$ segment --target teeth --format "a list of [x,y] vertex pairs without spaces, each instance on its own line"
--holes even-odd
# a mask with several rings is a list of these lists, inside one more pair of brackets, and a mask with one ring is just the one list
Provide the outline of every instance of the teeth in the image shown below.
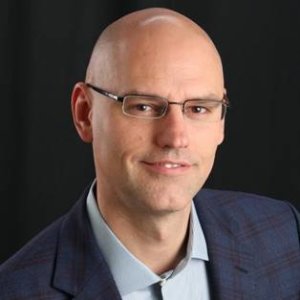
[[168,169],[180,167],[180,164],[174,163],[165,163],[162,165],[166,168],[170,168]]

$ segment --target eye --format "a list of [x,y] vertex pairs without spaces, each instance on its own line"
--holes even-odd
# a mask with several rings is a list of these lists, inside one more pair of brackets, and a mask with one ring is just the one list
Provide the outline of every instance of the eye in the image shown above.
[[139,117],[151,118],[161,116],[164,111],[165,107],[165,103],[160,100],[159,98],[139,96],[127,96],[124,105],[123,109],[126,114],[128,115],[141,116]]
[[130,108],[133,109],[134,109],[141,112],[145,112],[149,111],[153,109],[151,105],[143,103],[138,103],[136,104]]
[[201,114],[208,112],[208,109],[206,107],[197,105],[193,105],[189,107],[189,108],[192,113]]
[[192,114],[197,114],[201,115],[206,114],[210,114],[214,112],[219,106],[220,102],[205,100],[188,100],[186,103],[185,108],[186,112]]
[[208,100],[204,100],[200,99],[202,100],[187,100],[185,104],[185,114],[190,118],[194,120],[209,121],[218,121],[221,115],[221,103],[220,101]]
[[133,114],[150,114],[154,112],[157,109],[154,104],[142,102],[133,102],[131,103],[127,103],[127,111]]

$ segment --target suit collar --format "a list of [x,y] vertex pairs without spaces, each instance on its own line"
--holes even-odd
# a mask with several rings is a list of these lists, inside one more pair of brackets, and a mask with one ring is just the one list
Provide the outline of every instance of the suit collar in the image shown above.
[[246,240],[241,238],[240,229],[240,222],[233,217],[236,212],[233,203],[235,202],[233,198],[224,197],[223,193],[217,193],[207,190],[202,190],[194,199],[195,206],[204,232],[208,247],[209,262],[207,264],[212,299],[224,299],[224,294],[229,299],[255,299],[254,264],[254,251],[251,245],[248,245]]
[[87,215],[86,208],[86,202],[87,190],[83,194],[80,200],[65,217],[62,223],[57,248],[57,257],[54,269],[53,286],[58,289],[70,295],[75,296],[74,299],[81,300],[91,299],[95,300],[106,299],[121,299],[110,271],[100,251],[96,244]]

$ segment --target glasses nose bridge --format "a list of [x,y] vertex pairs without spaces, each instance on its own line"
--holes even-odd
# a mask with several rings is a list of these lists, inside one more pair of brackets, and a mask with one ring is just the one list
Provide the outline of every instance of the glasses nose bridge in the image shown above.
[[167,109],[168,111],[169,105],[177,105],[182,107],[181,112],[182,110],[182,114],[183,112],[184,114],[185,102],[170,101],[167,101],[168,105]]

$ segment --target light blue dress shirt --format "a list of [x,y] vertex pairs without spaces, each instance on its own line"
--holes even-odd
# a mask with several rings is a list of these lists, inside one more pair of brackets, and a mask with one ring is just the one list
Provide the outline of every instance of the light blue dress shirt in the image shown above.
[[208,261],[207,247],[204,235],[193,203],[190,220],[189,235],[186,257],[177,265],[175,269],[160,275],[155,274],[144,264],[133,255],[121,242],[111,230],[103,218],[99,209],[93,192],[94,182],[89,192],[87,199],[87,209],[93,232],[95,236],[97,243],[103,254],[109,266],[121,296],[125,300],[201,300],[210,300],[207,274],[205,265],[205,261]]

